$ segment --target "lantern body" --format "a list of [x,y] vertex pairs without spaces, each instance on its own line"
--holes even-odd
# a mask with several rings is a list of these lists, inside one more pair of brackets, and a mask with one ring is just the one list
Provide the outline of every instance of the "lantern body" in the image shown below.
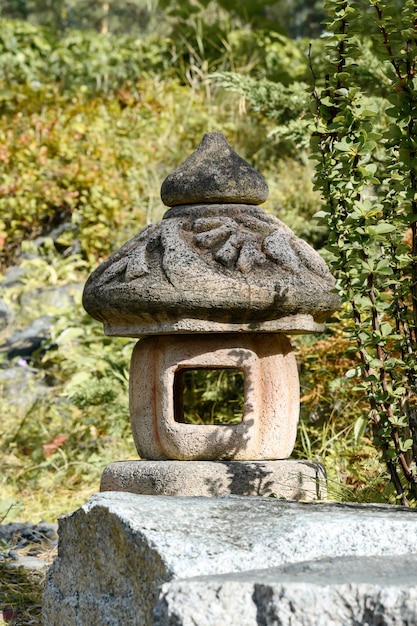
[[[294,445],[299,412],[299,386],[296,362],[289,339],[283,334],[251,334],[192,335],[159,336],[142,339],[136,346],[133,353],[130,372],[130,407],[132,432],[139,455],[146,459],[207,460],[249,460],[284,459],[290,455]],[[188,424],[181,419],[182,403],[176,392],[175,377],[184,369],[240,369],[244,376],[244,395],[242,421],[237,424]]]

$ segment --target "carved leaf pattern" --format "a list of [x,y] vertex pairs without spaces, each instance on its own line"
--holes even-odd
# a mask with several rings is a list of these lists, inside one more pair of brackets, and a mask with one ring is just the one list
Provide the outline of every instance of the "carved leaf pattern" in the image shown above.
[[133,280],[149,273],[150,269],[148,264],[147,255],[160,245],[160,235],[156,227],[149,231],[149,234],[147,238],[143,238],[128,257],[125,276],[125,280],[128,281]]
[[[296,237],[288,227],[275,218],[267,214],[260,219],[252,215],[243,214],[236,218],[221,216],[199,218],[194,220],[191,227],[195,245],[211,254],[214,261],[231,270],[235,269],[244,274],[271,261],[280,266],[283,270],[296,274],[306,269],[333,284],[333,280],[323,259],[304,241]],[[149,254],[161,247],[161,237],[159,228],[156,224],[148,233],[148,237],[143,237],[128,254],[113,265],[112,274],[125,271],[125,281],[134,280],[149,273]]]
[[249,272],[254,266],[259,266],[263,265],[266,261],[265,255],[261,252],[253,241],[245,241],[241,247],[239,256],[236,264],[236,268],[242,272],[245,273]]
[[267,215],[262,219],[249,215],[243,215],[236,219],[226,217],[210,218],[199,218],[193,223],[194,241],[198,247],[211,251],[214,260],[229,269],[235,268],[243,273],[247,273],[257,266],[261,266],[266,263],[268,259],[276,263],[286,270],[295,273],[299,272],[302,268],[303,263],[310,269],[316,273],[321,273],[323,264],[327,274],[327,269],[324,263],[310,261],[306,263],[307,257],[316,254],[308,245],[300,246],[300,256],[292,246],[292,239],[296,240],[289,229],[284,225],[278,227],[275,219]]
[[126,281],[133,280],[149,272],[149,269],[146,257],[147,243],[148,242],[144,241],[139,245],[135,248],[135,254],[130,256],[127,264],[125,277]]
[[290,245],[288,238],[284,233],[276,229],[275,231],[266,237],[263,242],[263,250],[267,256],[277,263],[283,268],[293,272],[298,272],[301,268],[300,260]]

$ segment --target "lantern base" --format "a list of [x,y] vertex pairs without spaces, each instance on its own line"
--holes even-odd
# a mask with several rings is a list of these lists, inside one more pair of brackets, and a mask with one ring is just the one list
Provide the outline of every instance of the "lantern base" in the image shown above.
[[106,466],[102,475],[100,491],[118,491],[146,495],[187,496],[204,496],[212,497],[224,495],[266,496],[284,499],[309,501],[325,499],[327,495],[326,476],[325,469],[320,463],[290,459],[274,461],[161,461],[143,460],[114,462]]

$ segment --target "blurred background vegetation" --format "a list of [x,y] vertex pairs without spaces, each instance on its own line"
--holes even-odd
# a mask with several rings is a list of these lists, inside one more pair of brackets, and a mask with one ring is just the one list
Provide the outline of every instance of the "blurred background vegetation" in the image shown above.
[[[158,194],[162,180],[195,149],[205,131],[222,130],[235,150],[265,175],[271,192],[265,207],[326,256],[327,230],[312,218],[322,203],[312,184],[313,168],[309,159],[311,91],[324,84],[326,61],[322,37],[324,12],[321,1],[293,0],[177,0],[97,0],[3,0],[0,12],[0,298],[10,315],[0,334],[0,373],[9,370],[30,372],[31,402],[17,403],[0,375],[0,404],[1,490],[0,517],[55,519],[57,515],[74,509],[98,488],[101,470],[110,461],[137,457],[130,433],[127,386],[129,361],[134,341],[104,337],[101,326],[89,318],[81,307],[81,286],[92,269],[148,223],[158,221],[165,211]],[[302,397],[300,429],[295,456],[324,462],[328,475],[330,497],[341,500],[393,502],[385,468],[366,430],[367,398],[354,388],[346,374],[357,366],[357,355],[344,334],[343,322],[335,318],[322,336],[296,338]],[[375,63],[371,30],[355,67],[358,81],[376,107],[387,89]],[[41,318],[48,326],[39,345],[27,355],[10,348],[10,333],[27,329]],[[223,399],[232,394],[213,376],[195,395],[212,403],[207,413],[230,411]],[[53,303],[49,295],[73,287],[72,297]]]

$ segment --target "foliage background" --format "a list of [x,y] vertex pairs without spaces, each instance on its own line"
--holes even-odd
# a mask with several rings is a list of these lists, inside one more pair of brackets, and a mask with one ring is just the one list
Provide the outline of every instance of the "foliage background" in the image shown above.
[[[44,290],[81,285],[93,268],[146,224],[159,220],[165,210],[158,196],[161,180],[195,148],[205,131],[223,130],[234,149],[264,174],[271,189],[266,207],[324,254],[329,227],[312,219],[321,207],[320,194],[313,189],[310,149],[312,90],[324,88],[327,54],[322,37],[323,3],[283,0],[278,2],[180,1],[53,2],[8,0],[2,4],[0,19],[0,266],[6,280],[11,267],[20,266],[19,280],[11,287],[0,282],[0,296],[14,314],[14,328],[23,329],[43,315],[49,315],[50,333],[26,361],[7,355],[9,327],[2,330],[1,368],[31,368],[34,383],[43,391],[23,413],[5,392],[1,401],[0,425],[2,510],[9,518],[53,518],[76,507],[97,489],[103,466],[112,460],[136,457],[128,423],[127,378],[132,341],[104,337],[101,327],[87,316],[81,306],[79,288],[70,303],[54,308],[49,305]],[[302,397],[300,429],[295,455],[324,462],[327,470],[331,498],[363,501],[394,501],[393,492],[363,416],[368,414],[366,393],[354,387],[346,374],[357,366],[357,351],[346,338],[342,322],[335,317],[322,337],[297,338]],[[386,87],[369,39],[365,37],[353,72],[375,108],[380,106]],[[213,386],[201,392],[213,397]]]

